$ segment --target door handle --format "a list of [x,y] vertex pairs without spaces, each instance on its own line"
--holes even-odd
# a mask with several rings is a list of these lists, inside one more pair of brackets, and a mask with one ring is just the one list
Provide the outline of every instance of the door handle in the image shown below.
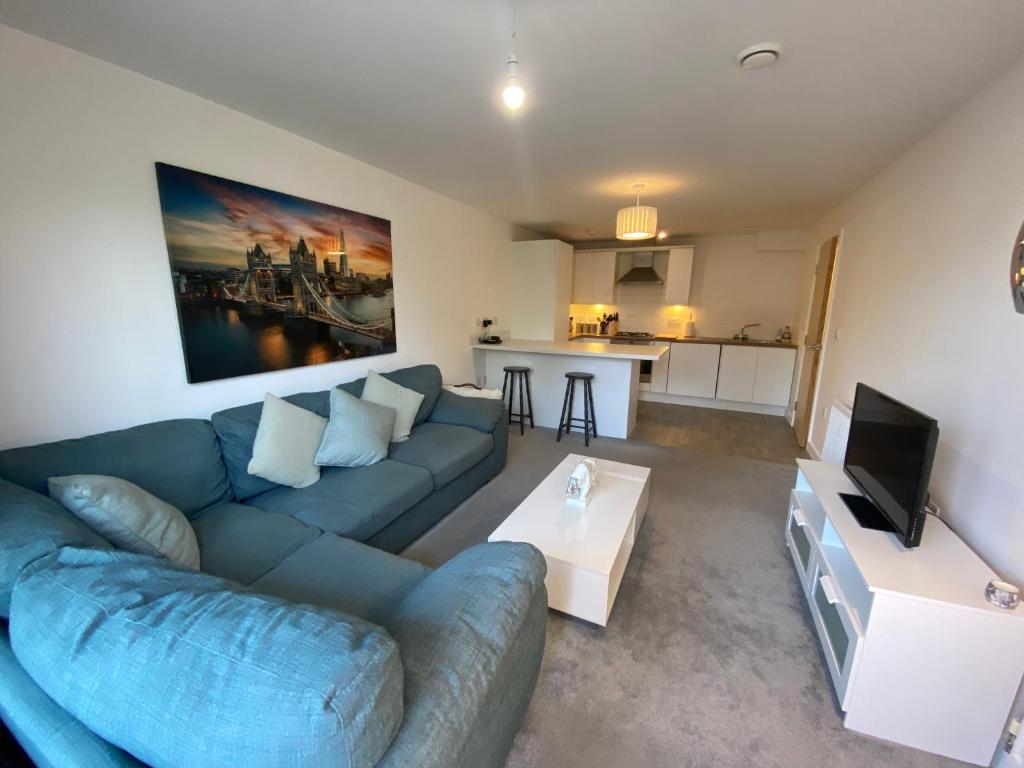
[[804,344],[805,348],[811,350],[820,352],[822,350],[822,346],[819,342],[819,344]]

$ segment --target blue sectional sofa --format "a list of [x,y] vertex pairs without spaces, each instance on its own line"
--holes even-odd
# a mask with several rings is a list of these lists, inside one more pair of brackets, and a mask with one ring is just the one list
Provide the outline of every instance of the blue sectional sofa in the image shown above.
[[[278,486],[246,473],[262,406],[258,403],[220,411],[210,421],[189,419],[160,422],[85,438],[0,452],[0,716],[33,760],[42,766],[135,766],[140,761],[115,745],[138,742],[115,737],[135,727],[132,710],[147,711],[143,700],[123,714],[106,708],[92,730],[56,701],[96,718],[73,690],[94,690],[98,682],[64,677],[66,692],[37,656],[47,651],[63,675],[104,674],[85,651],[96,627],[79,628],[76,643],[66,654],[43,650],[61,640],[49,638],[48,625],[58,627],[67,612],[39,604],[52,581],[89,579],[108,587],[119,580],[136,579],[139,609],[165,600],[178,582],[185,596],[227,592],[227,602],[272,601],[271,611],[302,604],[326,613],[315,621],[359,631],[392,648],[402,670],[395,683],[382,679],[344,689],[367,723],[397,717],[396,726],[360,752],[347,746],[341,765],[420,766],[502,766],[532,694],[543,651],[547,609],[543,556],[526,544],[483,544],[466,551],[436,570],[395,555],[501,470],[506,458],[507,422],[500,402],[458,396],[442,390],[440,373],[435,366],[418,366],[384,375],[425,395],[409,441],[393,445],[388,459],[369,467],[325,469],[319,482],[303,490]],[[170,572],[162,559],[110,552],[110,545],[45,495],[48,476],[99,473],[127,479],[177,507],[190,519],[200,546],[202,574]],[[185,715],[171,710],[162,724],[154,725],[136,754],[159,754],[161,733]],[[328,416],[329,392],[289,396],[290,402]],[[138,661],[153,673],[187,681],[190,669],[166,670],[150,657]],[[339,385],[358,396],[364,380]],[[216,743],[216,732],[184,743]],[[152,679],[136,679],[145,700]],[[124,668],[135,669],[134,660],[117,659]],[[358,755],[380,755],[370,764]]]

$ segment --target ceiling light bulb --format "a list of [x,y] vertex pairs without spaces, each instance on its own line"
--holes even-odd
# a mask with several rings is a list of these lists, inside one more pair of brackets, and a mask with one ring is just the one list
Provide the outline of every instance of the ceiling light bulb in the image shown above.
[[508,78],[507,84],[502,93],[502,97],[505,104],[509,109],[518,109],[524,103],[525,97],[525,91],[521,86],[518,77],[513,75]]
[[505,88],[502,93],[502,97],[505,104],[509,109],[515,110],[523,105],[525,98],[525,92],[520,83],[518,75],[518,61],[515,53],[511,53],[507,60],[507,68],[508,74]]

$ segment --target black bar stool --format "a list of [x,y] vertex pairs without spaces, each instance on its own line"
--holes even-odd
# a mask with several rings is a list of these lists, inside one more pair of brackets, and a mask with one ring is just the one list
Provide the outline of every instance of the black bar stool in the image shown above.
[[[534,429],[534,419],[532,405],[532,398],[529,378],[530,368],[521,366],[507,366],[503,369],[505,374],[502,391],[502,397],[504,402],[507,392],[508,402],[508,424],[520,424],[521,435],[525,434],[525,420],[528,416],[531,429]],[[519,413],[513,413],[513,401],[517,380],[519,384]],[[526,395],[526,409],[524,412],[524,388]],[[517,420],[513,421],[513,416],[517,416]]]
[[[556,441],[560,441],[563,426],[567,435],[574,421],[583,423],[585,445],[589,446],[590,435],[597,439],[596,421],[591,382],[594,374],[581,372],[566,372],[567,383]],[[575,385],[577,380],[582,381],[583,387],[583,392],[584,418],[573,417]]]

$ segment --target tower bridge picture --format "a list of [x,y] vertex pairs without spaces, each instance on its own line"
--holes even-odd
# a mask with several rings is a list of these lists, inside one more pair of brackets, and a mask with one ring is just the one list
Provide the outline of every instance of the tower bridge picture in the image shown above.
[[[346,309],[341,296],[362,293],[362,283],[350,273],[345,250],[338,252],[341,257],[340,270],[325,255],[323,278],[318,269],[316,253],[308,248],[304,238],[300,238],[297,245],[289,250],[289,257],[292,294],[286,297],[278,295],[271,256],[258,244],[246,251],[247,271],[244,281],[238,287],[224,286],[223,293],[225,299],[243,304],[253,304],[284,312],[290,316],[324,323],[380,340],[394,338],[394,316],[376,320],[367,320]],[[330,281],[340,288],[335,292],[325,281]],[[344,234],[339,231],[339,241],[344,249]]]
[[194,383],[388,353],[396,350],[392,262],[391,223],[386,219],[158,162],[156,174],[188,382]]

